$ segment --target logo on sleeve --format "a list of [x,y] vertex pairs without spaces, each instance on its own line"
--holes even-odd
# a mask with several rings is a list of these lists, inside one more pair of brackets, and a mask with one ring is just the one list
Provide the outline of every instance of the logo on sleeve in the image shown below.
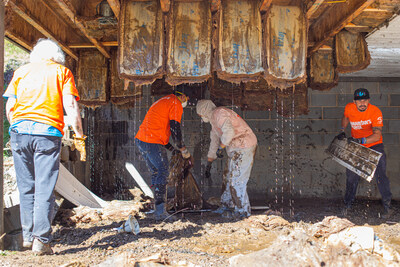
[[378,123],[381,124],[383,123],[383,121],[382,117],[378,117],[377,120]]

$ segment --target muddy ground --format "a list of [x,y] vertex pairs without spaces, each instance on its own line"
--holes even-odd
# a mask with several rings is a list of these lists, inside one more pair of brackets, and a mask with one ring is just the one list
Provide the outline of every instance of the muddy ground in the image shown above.
[[[161,253],[161,258],[172,265],[189,266],[229,266],[228,259],[234,255],[250,253],[268,247],[276,240],[278,236],[289,235],[296,227],[311,228],[313,224],[320,222],[327,216],[336,216],[341,217],[341,201],[311,200],[296,200],[292,209],[275,203],[269,203],[271,208],[269,212],[261,211],[253,211],[253,215],[247,219],[236,220],[208,212],[178,214],[178,221],[165,223],[155,223],[149,216],[137,217],[142,231],[138,236],[128,233],[116,233],[113,228],[120,226],[122,222],[102,221],[95,223],[79,223],[73,226],[61,225],[59,215],[53,228],[54,240],[52,244],[55,255],[47,256],[35,256],[29,251],[5,251],[0,254],[0,266],[92,266],[102,262],[122,252],[128,252],[135,260]],[[396,251],[400,253],[400,206],[398,202],[393,203],[394,215],[388,219],[382,219],[379,215],[382,209],[379,201],[359,200],[355,203],[353,210],[345,217],[356,225],[373,227],[376,235]],[[394,267],[399,263],[393,262]]]

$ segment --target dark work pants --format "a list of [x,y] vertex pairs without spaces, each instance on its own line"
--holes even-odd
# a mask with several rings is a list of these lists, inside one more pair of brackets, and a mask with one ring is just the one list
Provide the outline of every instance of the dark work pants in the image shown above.
[[167,154],[166,150],[164,146],[160,144],[148,143],[135,139],[136,144],[148,167],[151,173],[151,178],[152,186],[154,186],[155,198],[155,204],[157,205],[165,202],[166,192],[166,188],[167,180],[169,173],[169,166]]
[[11,144],[18,187],[20,198],[20,215],[24,241],[33,241],[33,238],[38,238],[42,243],[47,243],[51,241],[51,219],[54,209],[55,199],[53,191],[59,175],[59,158],[61,146],[61,137],[32,135],[15,133],[11,129]]
[[[376,179],[377,185],[380,192],[382,198],[382,202],[385,208],[390,206],[391,199],[392,195],[390,189],[390,183],[388,178],[386,175],[386,155],[384,151],[384,144],[380,144],[370,147],[370,148],[383,154],[382,155],[379,162],[374,176]],[[346,169],[347,180],[346,185],[346,191],[344,201],[346,206],[350,206],[354,200],[356,195],[358,184],[361,177],[349,169]]]

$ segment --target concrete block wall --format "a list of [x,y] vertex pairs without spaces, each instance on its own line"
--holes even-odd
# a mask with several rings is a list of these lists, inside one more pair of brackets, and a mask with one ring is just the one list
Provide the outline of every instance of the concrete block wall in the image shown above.
[[[360,81],[348,79],[339,83],[337,87],[327,92],[313,91],[309,88],[309,114],[291,118],[283,118],[274,111],[243,111],[233,107],[238,114],[243,117],[254,131],[258,139],[258,147],[252,172],[248,185],[250,200],[254,203],[287,199],[318,197],[327,198],[342,198],[345,187],[345,169],[329,158],[325,151],[340,128],[340,122],[345,105],[352,100],[353,91],[361,86],[367,88],[371,94],[371,102],[382,109],[384,121],[383,137],[388,160],[387,171],[390,181],[394,199],[400,199],[400,183],[397,178],[400,173],[399,154],[400,128],[400,82],[384,80],[380,81]],[[88,136],[88,158],[85,181],[90,181],[91,189],[100,194],[116,192],[137,185],[125,168],[125,162],[131,162],[150,185],[150,174],[134,143],[134,137],[150,105],[157,99],[149,95],[149,88],[144,88],[144,96],[134,107],[123,108],[110,104],[93,109],[85,108],[84,126]],[[227,158],[213,162],[211,182],[202,178],[204,172],[209,142],[210,125],[201,123],[194,106],[188,106],[185,110],[182,124],[185,143],[195,159],[194,175],[206,197],[221,195],[221,181]],[[374,198],[380,198],[374,179],[370,184],[361,180],[358,195]]]

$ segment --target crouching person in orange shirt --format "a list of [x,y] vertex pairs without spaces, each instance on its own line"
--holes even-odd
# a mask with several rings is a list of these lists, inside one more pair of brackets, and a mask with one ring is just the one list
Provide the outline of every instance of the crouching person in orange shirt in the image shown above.
[[53,254],[50,246],[51,236],[51,220],[55,202],[55,198],[53,192],[59,175],[59,160],[64,124],[63,108],[65,109],[75,131],[77,148],[80,152],[84,153],[84,138],[79,108],[77,102],[79,98],[73,75],[70,70],[62,65],[65,59],[63,52],[57,44],[50,40],[40,39],[30,54],[30,63],[17,69],[3,97],[7,98],[6,111],[10,126],[11,144],[17,181],[20,197],[20,214],[23,236],[23,247],[31,248],[36,255]]
[[135,137],[135,141],[151,173],[152,188],[154,188],[155,208],[154,217],[156,221],[163,220],[169,217],[165,207],[166,197],[167,178],[169,174],[168,170],[169,166],[166,149],[179,152],[169,142],[170,137],[172,132],[172,138],[184,159],[192,158],[184,144],[181,131],[181,121],[183,112],[183,108],[187,106],[188,97],[180,91],[175,90],[174,94],[166,95],[151,105]]

